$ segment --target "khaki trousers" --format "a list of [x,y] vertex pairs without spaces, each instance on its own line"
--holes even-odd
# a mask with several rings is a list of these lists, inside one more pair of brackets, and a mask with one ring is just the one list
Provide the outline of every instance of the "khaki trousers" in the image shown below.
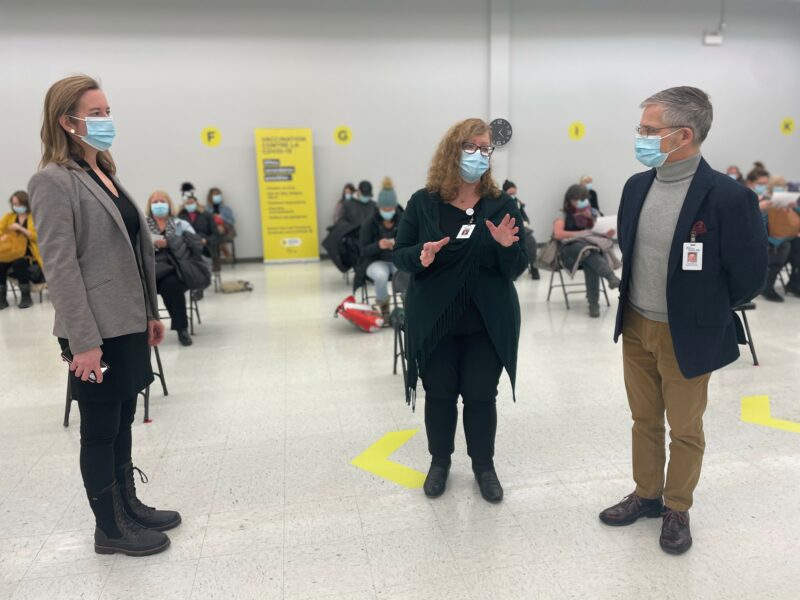
[[[702,418],[707,405],[707,390],[711,373],[689,379],[683,377],[678,365],[668,324],[649,320],[627,306],[624,315],[623,341],[624,378],[633,421],[632,436],[632,461],[636,492],[640,497],[651,499],[663,496],[665,504],[673,510],[688,511],[693,503],[693,493],[699,480],[705,446]],[[665,414],[670,427],[670,457],[665,480]]]

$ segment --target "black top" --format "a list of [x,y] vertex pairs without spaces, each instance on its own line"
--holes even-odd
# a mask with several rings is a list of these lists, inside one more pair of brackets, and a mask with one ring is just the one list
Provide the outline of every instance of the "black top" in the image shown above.
[[[514,386],[520,325],[520,307],[513,281],[526,270],[529,260],[523,245],[518,242],[504,248],[494,240],[485,223],[486,219],[498,226],[507,214],[518,222],[522,219],[515,201],[505,193],[498,197],[484,196],[476,206],[475,229],[468,240],[456,240],[458,229],[471,219],[465,212],[443,202],[439,195],[423,189],[412,196],[398,227],[397,241],[394,252],[394,263],[399,269],[412,275],[405,299],[406,352],[408,357],[408,368],[406,380],[407,400],[413,400],[418,378],[442,337],[448,333],[473,301]],[[441,240],[445,235],[451,235],[451,242],[442,248],[432,265],[426,268],[421,265],[420,255],[424,243]]]
[[354,286],[354,291],[366,282],[366,270],[371,263],[378,261],[393,262],[393,250],[389,249],[385,250],[379,247],[379,241],[383,239],[396,239],[398,226],[403,214],[403,208],[398,206],[390,228],[385,227],[383,218],[378,210],[374,210],[372,218],[367,220],[359,229],[359,258],[355,269]]
[[593,209],[594,209],[598,212],[600,216],[604,216],[602,212],[599,208],[598,196],[596,191],[592,189],[593,190],[589,190],[589,195],[590,203]]
[[481,201],[479,200],[474,207],[475,214],[471,216],[464,211],[447,202],[442,202],[440,210],[440,228],[442,232],[453,240],[455,239],[463,225],[476,222],[477,214]]
[[[27,258],[32,258],[33,256],[31,246],[31,241],[28,237],[27,241],[26,250],[24,257]],[[16,221],[23,229],[28,230],[28,216],[26,215],[24,220],[20,224],[18,220]]]
[[[395,239],[397,234],[397,223],[393,220],[391,228],[386,228],[383,221],[382,221],[378,229],[379,233],[379,240],[386,239]],[[379,256],[379,260],[389,262],[393,262],[393,252],[390,248],[389,250],[381,250]]]
[[[515,198],[519,210],[524,222],[531,223],[525,208],[526,206],[522,201],[517,198]],[[516,225],[521,226],[521,223]]]
[[78,161],[78,164],[85,168],[87,173],[106,193],[117,208],[121,216],[129,236],[131,246],[135,248],[137,244],[138,236],[140,229],[140,222],[138,213],[135,207],[120,188],[117,188],[118,196],[114,195],[102,180],[88,164],[84,161]]

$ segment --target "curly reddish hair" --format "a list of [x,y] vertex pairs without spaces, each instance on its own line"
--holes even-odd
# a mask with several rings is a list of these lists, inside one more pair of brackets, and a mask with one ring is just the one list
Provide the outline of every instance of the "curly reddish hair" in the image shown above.
[[[441,141],[434,155],[429,168],[426,188],[431,193],[436,193],[446,202],[451,202],[456,198],[462,181],[460,165],[463,142],[480,135],[491,134],[491,130],[486,122],[478,118],[470,118],[457,123],[450,128]],[[501,193],[492,176],[491,168],[479,179],[478,193],[481,197],[485,196],[498,197]]]

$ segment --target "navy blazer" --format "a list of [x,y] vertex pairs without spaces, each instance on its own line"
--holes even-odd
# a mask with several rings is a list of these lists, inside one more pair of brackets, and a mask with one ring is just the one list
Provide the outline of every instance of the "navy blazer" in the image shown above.
[[[765,284],[767,268],[767,241],[756,195],[753,191],[711,168],[702,158],[680,212],[668,260],[667,295],[669,325],[676,357],[682,374],[688,378],[705,374],[731,363],[739,357],[738,342],[744,342],[743,327],[731,308],[755,298]],[[625,183],[618,214],[618,239],[623,258],[623,269],[614,340],[618,340],[623,328],[623,320],[629,291],[635,239],[642,207],[656,175],[656,168],[633,176]],[[683,244],[689,241],[693,227],[701,222],[706,226],[698,226],[696,241],[703,243],[703,268],[700,272],[682,270]]]

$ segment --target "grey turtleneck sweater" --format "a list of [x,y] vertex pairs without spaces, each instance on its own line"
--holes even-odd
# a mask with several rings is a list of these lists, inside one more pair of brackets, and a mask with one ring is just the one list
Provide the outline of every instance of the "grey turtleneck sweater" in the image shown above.
[[647,195],[641,211],[634,247],[629,295],[629,305],[644,317],[653,321],[668,322],[667,297],[666,292],[668,264],[670,252],[677,222],[688,190],[702,157],[698,154],[678,162],[666,164],[658,168],[656,177]]

